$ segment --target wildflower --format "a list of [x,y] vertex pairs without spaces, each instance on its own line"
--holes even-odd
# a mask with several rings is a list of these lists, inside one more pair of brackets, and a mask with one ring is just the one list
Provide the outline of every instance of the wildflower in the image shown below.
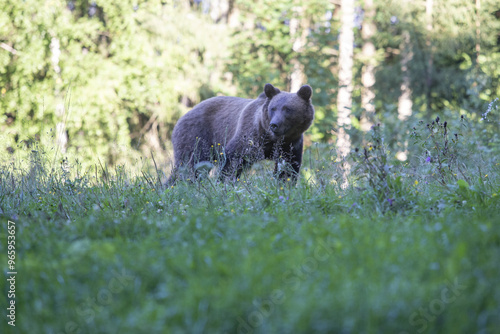
[[214,162],[217,162],[217,160],[214,160]]
[[280,190],[283,190],[283,187],[280,187]]
[[488,177],[488,175],[487,173],[484,177],[486,177],[484,178]]
[[[290,181],[290,178],[287,178],[287,181]],[[486,176],[487,176],[487,175],[486,174]]]
[[390,206],[392,206],[394,201],[394,199],[388,198],[387,201],[389,202]]
[[220,146],[220,143],[216,144],[219,146]]
[[223,152],[221,152],[220,155],[223,155]]
[[416,187],[419,183],[418,180],[415,180],[414,184],[415,184]]
[[427,157],[425,161],[426,162],[428,163],[431,162],[431,157]]
[[340,195],[337,197],[340,199],[343,197]]

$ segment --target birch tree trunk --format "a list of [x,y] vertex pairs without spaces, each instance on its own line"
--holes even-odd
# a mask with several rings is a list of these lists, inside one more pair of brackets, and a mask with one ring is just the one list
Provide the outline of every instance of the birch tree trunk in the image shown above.
[[59,65],[59,61],[61,52],[60,47],[60,42],[57,37],[53,36],[51,42],[49,46],[51,54],[51,60],[54,72],[55,72],[56,87],[55,94],[57,102],[55,107],[56,111],[55,113],[59,120],[56,125],[56,142],[60,150],[63,154],[66,153],[68,140],[68,137],[66,132],[64,100],[61,94],[61,90],[60,88],[62,84],[61,74],[61,70]]
[[351,124],[350,115],[352,104],[352,83],[353,53],[354,33],[353,35],[354,19],[354,0],[341,0],[341,19],[342,25],[339,38],[339,89],[337,99],[338,120],[337,124],[339,128],[339,133],[337,143],[337,147],[341,157],[346,157],[350,150],[350,140],[349,136],[344,129],[349,129]]
[[361,106],[363,110],[363,114],[361,120],[361,129],[364,131],[369,131],[373,123],[375,108],[374,104],[375,94],[373,90],[373,86],[375,83],[375,55],[376,51],[372,39],[376,31],[376,28],[373,22],[375,15],[375,8],[373,4],[373,0],[365,0],[364,16],[361,34],[363,40],[362,55],[365,63],[362,70],[362,77]]
[[298,58],[303,49],[306,44],[308,31],[307,28],[307,20],[303,18],[303,7],[295,7],[293,13],[294,11],[294,15],[290,21],[290,34],[293,42],[292,47],[293,52],[294,50],[295,56],[291,62],[293,67],[292,72],[290,78],[290,92],[295,92],[299,90],[302,85],[306,83],[306,78],[304,72],[304,66],[300,62]]
[[481,4],[480,0],[475,0],[476,14],[476,43],[475,47],[476,53],[476,66],[478,66],[479,62],[480,48],[481,32],[480,27],[481,29],[481,23],[480,16]]
[[412,47],[411,45],[410,34],[408,30],[404,30],[402,34],[401,53],[401,60],[402,82],[400,87],[401,91],[398,101],[398,118],[402,121],[407,120],[412,114],[412,92],[410,80],[410,76],[408,68],[408,64],[412,61],[413,57]]
[[426,82],[426,90],[427,110],[430,111],[431,107],[431,86],[432,82],[433,60],[433,54],[431,38],[432,33],[433,29],[433,21],[432,17],[433,13],[433,0],[426,0],[426,6],[427,34],[427,38],[426,43],[428,51],[427,69]]
[[341,0],[341,29],[339,39],[339,89],[337,97],[337,102],[338,118],[337,122],[338,128],[337,149],[339,158],[344,160],[344,180],[342,186],[344,189],[348,184],[347,177],[350,170],[350,166],[345,160],[350,151],[350,138],[346,130],[350,129],[351,123],[350,116],[352,105],[352,83],[353,53],[354,35],[353,31],[354,23],[354,0]]

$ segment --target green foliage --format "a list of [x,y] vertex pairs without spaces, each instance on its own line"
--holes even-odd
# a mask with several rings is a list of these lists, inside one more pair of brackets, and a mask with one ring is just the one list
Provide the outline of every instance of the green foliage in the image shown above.
[[[402,7],[399,1],[392,2],[378,1],[376,20],[378,30],[375,40],[377,49],[386,50],[385,58],[377,68],[377,77],[376,90],[383,93],[377,94],[376,103],[378,108],[384,110],[387,104],[395,104],[400,93],[399,88],[401,81],[400,49],[402,32],[409,31],[410,37],[412,59],[408,66],[411,84],[414,111],[438,112],[450,107],[455,110],[464,109],[478,111],[499,95],[497,84],[498,79],[490,80],[498,77],[493,62],[498,57],[499,47],[497,38],[500,22],[497,16],[498,3],[494,1],[482,1],[479,15],[480,29],[480,41],[476,37],[476,23],[477,17],[474,2],[463,0],[435,1],[432,10],[432,32],[427,30],[428,24],[425,9],[422,3],[410,2]],[[476,57],[476,43],[480,45],[480,56]],[[429,59],[432,64],[429,72]]]
[[[97,156],[111,164],[129,161],[122,154],[132,148],[145,150],[154,149],[160,154],[166,150],[171,131],[177,119],[195,103],[214,95],[214,91],[224,90],[228,86],[217,75],[222,68],[220,57],[225,57],[223,45],[226,33],[202,16],[182,7],[155,1],[142,3],[136,6],[134,2],[99,1],[87,3],[32,1],[21,2],[3,0],[0,6],[9,9],[0,13],[0,38],[14,49],[14,53],[0,49],[0,75],[2,119],[2,152],[15,150],[22,139],[46,137],[48,129],[56,129],[57,124],[63,125],[68,138],[67,152],[88,161]],[[62,136],[58,131],[56,137]]]

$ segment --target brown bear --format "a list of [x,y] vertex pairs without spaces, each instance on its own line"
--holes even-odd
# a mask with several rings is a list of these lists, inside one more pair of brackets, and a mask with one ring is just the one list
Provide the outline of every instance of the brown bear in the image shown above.
[[236,97],[219,96],[203,101],[179,119],[173,131],[172,138],[175,162],[174,170],[167,184],[172,184],[183,167],[187,167],[192,177],[196,177],[196,167],[205,162],[216,161],[221,165],[220,179],[238,179],[243,170],[255,162],[265,159],[276,160],[275,175],[282,179],[290,178],[295,181],[301,167],[303,144],[303,134],[312,124],[314,116],[314,108],[311,102],[312,88],[308,85],[302,86],[297,93],[282,92],[270,84],[266,84],[263,92],[255,100]]

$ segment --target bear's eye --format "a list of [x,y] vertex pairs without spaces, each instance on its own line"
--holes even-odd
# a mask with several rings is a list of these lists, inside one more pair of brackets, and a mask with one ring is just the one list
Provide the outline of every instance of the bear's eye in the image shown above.
[[288,112],[291,110],[289,108],[285,106],[284,108],[283,106],[283,110],[284,112]]
[[275,112],[277,108],[276,107],[272,107],[271,110],[273,112]]

